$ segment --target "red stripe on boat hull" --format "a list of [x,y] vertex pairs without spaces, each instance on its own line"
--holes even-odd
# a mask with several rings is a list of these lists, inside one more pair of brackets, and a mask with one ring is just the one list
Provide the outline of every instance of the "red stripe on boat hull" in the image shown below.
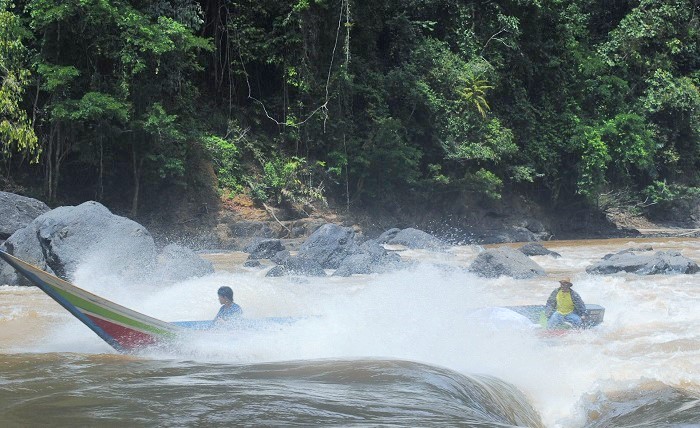
[[97,325],[109,335],[126,350],[131,350],[155,344],[158,342],[158,338],[154,335],[142,332],[120,325],[111,322],[94,316],[89,314],[84,314],[89,318]]

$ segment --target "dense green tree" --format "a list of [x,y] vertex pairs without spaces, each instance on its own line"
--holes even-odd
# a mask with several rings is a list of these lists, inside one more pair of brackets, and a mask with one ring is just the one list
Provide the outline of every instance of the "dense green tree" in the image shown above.
[[92,197],[117,201],[122,188],[131,186],[128,208],[136,216],[143,195],[165,183],[186,186],[189,180],[188,159],[201,148],[209,155],[225,194],[250,191],[258,202],[292,204],[337,194],[347,205],[385,203],[406,194],[433,198],[436,190],[466,198],[482,195],[496,200],[503,191],[528,193],[551,205],[598,201],[601,194],[624,190],[632,198],[669,200],[693,193],[700,180],[700,17],[697,0],[535,1],[391,0],[374,4],[349,0],[236,1],[216,0],[99,1],[17,0],[0,2],[1,108],[0,136],[8,173],[11,159],[42,157],[47,196],[60,198],[59,181],[88,182]]
[[18,14],[14,12],[14,5],[7,0],[0,0],[0,145],[4,159],[15,152],[20,152],[31,160],[36,160],[40,152],[40,148],[26,108],[23,104],[23,95],[30,80],[31,73],[28,62],[28,50],[23,42],[29,37],[29,33],[22,23]]

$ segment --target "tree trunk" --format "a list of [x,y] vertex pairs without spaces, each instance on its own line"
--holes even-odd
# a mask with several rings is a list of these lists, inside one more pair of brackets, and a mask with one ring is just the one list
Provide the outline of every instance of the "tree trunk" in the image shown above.
[[51,181],[51,186],[49,194],[49,201],[55,202],[57,196],[57,192],[58,182],[60,174],[60,165],[64,156],[62,154],[64,147],[62,136],[60,123],[56,123],[56,136],[54,150],[54,154],[53,175]]
[[45,194],[50,200],[51,190],[53,187],[53,164],[55,129],[53,123],[49,130],[49,134],[47,144],[47,152],[45,158],[45,186],[44,190]]
[[137,156],[135,144],[132,147],[132,155],[133,177],[134,182],[133,185],[133,192],[131,212],[131,218],[135,218],[138,214],[139,197],[140,189],[140,177],[144,159],[137,159]]
[[97,195],[97,201],[101,202],[103,198],[104,191],[103,178],[104,169],[103,162],[103,137],[104,136],[100,135],[99,140],[99,167]]

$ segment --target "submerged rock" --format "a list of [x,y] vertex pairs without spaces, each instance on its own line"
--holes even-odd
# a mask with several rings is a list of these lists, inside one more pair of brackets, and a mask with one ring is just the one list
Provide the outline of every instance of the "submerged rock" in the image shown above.
[[245,267],[259,267],[261,266],[261,262],[259,260],[255,259],[250,259],[252,260],[248,260],[242,265]]
[[322,266],[315,260],[297,256],[289,256],[279,265],[274,267],[267,272],[266,277],[277,277],[287,275],[297,275],[317,277],[327,276]]
[[528,256],[550,255],[556,258],[562,257],[559,253],[550,250],[546,248],[542,245],[538,243],[528,243],[517,249],[524,254]]
[[649,254],[650,250],[644,250],[642,254],[638,254],[633,250],[624,250],[614,254],[608,254],[603,259],[586,269],[587,272],[593,274],[612,274],[620,272],[625,272],[643,275],[666,274],[693,274],[699,272],[700,268],[697,263],[676,251],[659,251],[653,254]]
[[507,276],[520,279],[536,277],[545,275],[544,269],[521,252],[509,247],[500,247],[502,248],[490,249],[478,254],[476,258],[469,267],[469,271],[483,277],[494,278],[500,276]]

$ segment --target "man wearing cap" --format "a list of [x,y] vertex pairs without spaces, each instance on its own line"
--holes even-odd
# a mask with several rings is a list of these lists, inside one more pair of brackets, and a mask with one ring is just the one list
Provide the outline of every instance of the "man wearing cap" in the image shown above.
[[579,294],[570,289],[573,285],[569,278],[564,278],[559,280],[560,286],[551,293],[547,301],[545,309],[545,313],[548,319],[547,328],[551,329],[559,327],[563,323],[567,322],[571,324],[575,327],[580,327],[582,324],[582,318],[586,312],[586,307]]

